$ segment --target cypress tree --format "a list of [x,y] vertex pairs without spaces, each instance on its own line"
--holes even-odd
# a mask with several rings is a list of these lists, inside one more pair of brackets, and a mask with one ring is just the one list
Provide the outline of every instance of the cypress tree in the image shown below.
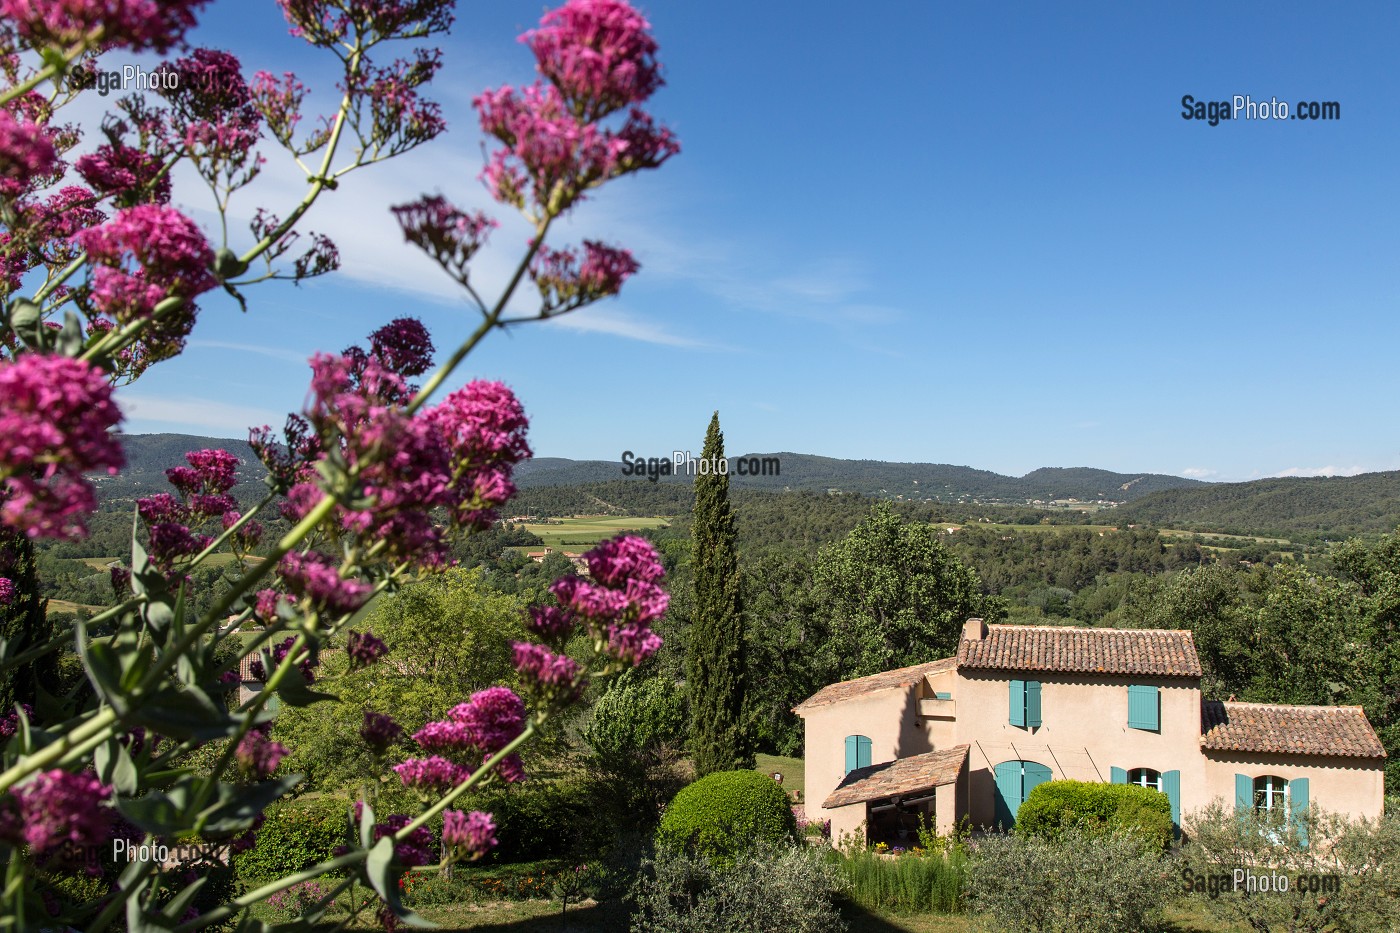
[[[693,534],[694,614],[687,655],[687,672],[691,703],[691,748],[698,778],[719,771],[753,766],[743,724],[746,682],[742,612],[735,523],[728,497],[728,476],[712,469],[696,477]],[[706,434],[701,460],[716,466],[725,457],[718,415],[715,411]]]

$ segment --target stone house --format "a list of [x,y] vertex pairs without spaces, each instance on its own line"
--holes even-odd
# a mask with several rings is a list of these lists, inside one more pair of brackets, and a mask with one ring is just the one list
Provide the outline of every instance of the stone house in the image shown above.
[[1206,701],[1200,693],[1201,667],[1191,632],[988,624],[974,618],[965,624],[956,656],[831,685],[794,707],[805,723],[808,817],[831,820],[833,839],[864,828],[869,840],[909,845],[922,814],[945,834],[964,816],[975,826],[1014,826],[1016,810],[1036,784],[1053,779],[1133,783],[1163,791],[1170,799],[1173,822],[1220,797],[1238,807],[1294,811],[1312,802],[1329,811],[1374,818],[1382,813],[1384,749],[1361,709]]

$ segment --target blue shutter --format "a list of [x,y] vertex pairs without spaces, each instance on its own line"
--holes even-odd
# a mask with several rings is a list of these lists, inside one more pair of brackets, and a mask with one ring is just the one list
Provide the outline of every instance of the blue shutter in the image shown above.
[[1137,729],[1158,731],[1160,727],[1159,704],[1159,689],[1155,686],[1145,686],[1133,685],[1128,687],[1129,709],[1129,726]]
[[1017,726],[1026,726],[1026,702],[1025,698],[1026,690],[1026,682],[1019,680],[1011,680],[1009,687],[1009,724]]
[[1180,770],[1172,770],[1162,773],[1161,778],[1162,790],[1169,798],[1174,835],[1180,835],[1181,806],[1180,801]]
[[995,821],[1002,830],[1009,830],[1014,826],[1016,813],[1021,801],[1022,773],[1022,761],[1008,761],[995,766],[994,771],[996,789],[995,800]]
[[872,744],[870,738],[863,736],[856,736],[857,742],[857,763],[856,767],[861,768],[870,766],[871,762],[871,748]]
[[1030,727],[1040,727],[1042,723],[1041,712],[1041,683],[1034,681],[1027,681],[1025,685],[1025,696],[1026,700],[1025,711],[1025,726]]
[[1110,767],[1110,783],[1115,784],[1127,784],[1127,773],[1125,769],[1114,767]]
[[1242,815],[1247,814],[1253,810],[1253,781],[1249,776],[1241,774],[1235,774],[1235,804],[1237,813]]
[[935,699],[942,700],[951,700],[952,696],[951,692],[935,692]]
[[859,736],[847,736],[845,740],[845,773],[847,774],[858,767],[858,742]]
[[1308,837],[1306,825],[1301,820],[1309,805],[1309,780],[1305,778],[1297,778],[1288,782],[1290,816],[1293,820],[1298,833],[1300,844],[1305,849],[1308,845]]

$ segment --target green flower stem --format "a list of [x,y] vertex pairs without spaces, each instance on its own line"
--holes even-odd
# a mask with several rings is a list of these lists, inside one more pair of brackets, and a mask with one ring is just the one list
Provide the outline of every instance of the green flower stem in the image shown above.
[[255,904],[264,900],[272,895],[308,880],[312,880],[328,872],[356,865],[367,858],[368,849],[347,854],[269,883],[203,915],[175,927],[173,933],[188,933],[224,920]]
[[537,226],[535,237],[496,304],[477,329],[454,353],[450,359],[436,370],[407,406],[406,412],[411,416],[422,406],[484,337],[498,325],[507,304],[536,254],[542,245],[553,218],[547,218]]
[[222,546],[225,542],[248,524],[258,512],[267,506],[277,497],[271,492],[238,519],[238,521],[226,529],[205,548],[192,558],[189,565],[192,568],[198,565]]
[[[86,929],[86,933],[99,933],[110,925],[120,912],[123,912],[127,901],[138,892],[140,883],[151,871],[155,864],[154,860],[148,860],[139,863],[135,877],[123,880],[127,882],[119,888],[117,894],[94,919]],[[154,837],[148,833],[143,844],[150,845]]]
[[0,93],[0,106],[22,96],[44,82],[66,70],[68,66],[88,49],[100,44],[103,30],[100,26],[77,45],[66,51],[61,52],[62,63],[51,63],[46,65],[28,79]]
[[[0,674],[8,669],[58,649],[72,639],[71,630],[58,635],[43,645],[38,646],[0,663]],[[115,606],[108,609],[88,620],[89,625],[100,622],[140,605],[146,601],[146,596],[134,596]]]
[[35,294],[31,300],[37,305],[41,305],[54,290],[65,282],[80,269],[86,261],[86,251],[80,251],[79,255],[54,278],[49,279]]
[[0,793],[4,793],[19,781],[31,774],[60,761],[72,750],[95,738],[92,747],[109,737],[111,726],[118,720],[113,708],[107,707],[96,712],[90,719],[50,745],[24,758],[0,775]]

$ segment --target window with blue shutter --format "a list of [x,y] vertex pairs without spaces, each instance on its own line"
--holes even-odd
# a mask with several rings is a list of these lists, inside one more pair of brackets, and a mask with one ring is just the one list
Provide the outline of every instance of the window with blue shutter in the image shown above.
[[1237,813],[1244,815],[1248,814],[1254,807],[1254,782],[1249,776],[1236,773],[1235,778],[1235,805]]
[[995,821],[1003,829],[1011,829],[1015,824],[1017,812],[1035,786],[1052,779],[1052,772],[1049,767],[1033,761],[1014,760],[1000,763],[994,767],[995,791]]
[[1128,723],[1131,728],[1152,731],[1160,731],[1160,705],[1159,688],[1155,686],[1145,686],[1133,685],[1128,687],[1129,710]]
[[847,774],[858,768],[868,767],[871,763],[871,740],[867,737],[859,735],[846,736],[845,743],[845,773]]
[[1110,767],[1110,783],[1117,784],[1127,784],[1127,770],[1117,767]]
[[1009,724],[1033,729],[1042,725],[1041,695],[1041,683],[1034,681],[1010,680],[1009,685]]

